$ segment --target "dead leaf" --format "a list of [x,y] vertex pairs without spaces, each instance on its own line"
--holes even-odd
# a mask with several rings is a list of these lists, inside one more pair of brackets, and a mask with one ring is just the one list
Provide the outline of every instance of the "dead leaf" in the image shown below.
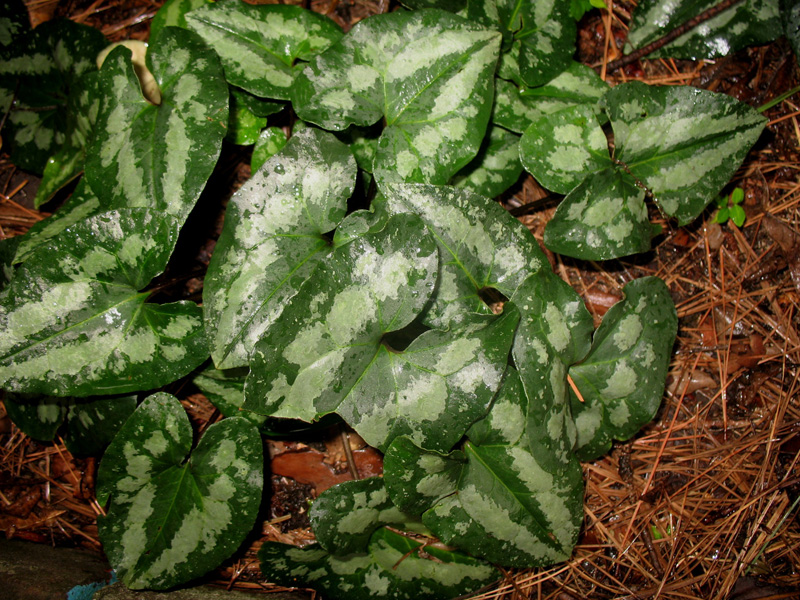
[[800,291],[800,235],[788,225],[782,221],[769,214],[765,214],[763,218],[763,223],[764,229],[767,233],[778,245],[782,254],[786,260],[789,271],[796,288]]

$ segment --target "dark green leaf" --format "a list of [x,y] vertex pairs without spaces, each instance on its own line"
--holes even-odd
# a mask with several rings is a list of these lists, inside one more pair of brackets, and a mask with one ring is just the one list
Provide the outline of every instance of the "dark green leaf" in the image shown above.
[[625,163],[633,176],[642,181],[653,193],[660,206],[668,215],[676,217],[682,226],[696,218],[734,174],[766,124],[766,118],[750,107],[726,95],[686,86],[648,86],[640,82],[630,82],[611,89],[603,101],[613,126],[618,159]]
[[401,181],[424,181],[444,183],[475,156],[482,141],[491,110],[494,73],[498,56],[500,36],[439,9],[378,15],[361,21],[339,42],[313,60],[298,77],[292,100],[294,108],[302,119],[329,129],[341,131],[352,125],[369,126],[384,118],[386,126],[379,140],[373,168],[378,182]]
[[73,84],[67,102],[64,141],[60,148],[48,159],[44,169],[41,183],[36,192],[34,203],[37,208],[51,199],[56,192],[80,175],[84,168],[86,144],[93,130],[97,116],[100,102],[99,91],[99,74],[93,71],[85,74]]
[[520,137],[500,127],[491,126],[477,156],[453,178],[451,183],[457,187],[469,189],[488,198],[493,198],[500,195],[515,183],[519,178],[522,172],[522,166],[519,156],[519,147]]
[[574,426],[570,417],[567,372],[568,366],[580,360],[589,352],[593,321],[577,292],[548,268],[526,279],[513,299],[519,307],[522,316],[513,349],[513,356],[530,406],[535,408],[527,412],[527,432],[530,443],[530,450],[539,464],[549,472],[557,473],[566,468],[573,460],[571,451],[575,436]]
[[69,404],[66,419],[66,430],[65,445],[71,453],[81,455],[100,455],[138,405],[136,395],[120,396],[83,399],[72,399]]
[[625,256],[649,250],[653,233],[644,203],[645,191],[636,185],[633,179],[623,171],[610,168],[587,177],[562,201],[545,230],[544,241],[549,249],[558,253],[590,260],[603,260]]
[[303,64],[297,61],[308,61],[337,41],[342,35],[340,29],[331,19],[298,6],[286,5],[253,5],[237,0],[222,0],[193,11],[187,17],[188,23],[220,56],[228,82],[261,97],[288,100],[297,74]]
[[294,135],[283,150],[269,159],[234,197],[228,205],[224,227],[211,261],[204,285],[204,316],[211,338],[212,356],[217,367],[223,369],[246,365],[255,343],[280,313],[284,306],[331,248],[324,235],[333,230],[345,216],[348,199],[355,183],[356,165],[351,153],[332,134],[309,128]]
[[255,426],[241,418],[229,418],[210,426],[192,452],[192,428],[178,399],[160,392],[147,398],[125,423],[105,453],[98,474],[97,498],[102,504],[112,497],[107,517],[98,520],[99,534],[106,554],[123,582],[130,588],[165,589],[191,580],[216,567],[238,547],[254,524],[260,503],[263,480],[262,442]]
[[427,331],[400,353],[389,334],[405,329],[426,305],[435,281],[438,261],[437,247],[416,216],[406,214],[392,217],[382,230],[362,236],[337,249],[304,285],[256,347],[246,388],[246,408],[280,417],[298,418],[309,421],[330,412],[337,412],[373,446],[384,449],[396,435],[407,434],[425,447],[450,449],[471,423],[484,413],[501,380],[518,316],[513,310],[503,317],[474,317],[460,331]]
[[534,122],[549,114],[577,105],[584,105],[592,107],[598,112],[598,102],[608,90],[608,86],[591,68],[576,62],[571,62],[568,68],[546,84],[536,87],[519,86],[509,81],[498,79],[496,83],[496,99],[492,119],[494,123],[517,133],[522,133]]
[[533,175],[541,185],[553,191],[566,195],[581,182],[592,174],[612,166],[608,151],[608,141],[598,122],[593,109],[586,105],[575,105],[542,117],[532,123],[522,137],[520,144],[520,156],[525,169]]
[[128,209],[100,214],[74,225],[35,250],[17,272],[12,282],[0,297],[0,328],[5,332],[0,341],[0,381],[7,390],[62,396],[120,393],[156,388],[185,375],[206,359],[207,351],[200,310],[194,303],[180,302],[161,306],[145,302],[149,293],[141,291],[153,277],[163,270],[173,243],[174,227],[160,216],[155,217],[145,209]]
[[784,34],[794,51],[796,57],[800,57],[800,1],[796,0],[780,0],[781,19],[784,27]]
[[87,151],[86,179],[105,208],[148,207],[175,219],[175,226],[179,229],[193,207],[216,163],[228,121],[228,90],[217,56],[192,31],[171,27],[164,29],[148,50],[147,65],[160,87],[161,105],[153,105],[142,96],[139,80],[130,61],[130,50],[117,47],[106,59],[101,70],[100,85],[104,98],[97,120],[95,137]]
[[0,38],[0,57],[5,58],[5,50],[31,30],[27,7],[22,0],[3,0],[0,4]]
[[418,600],[423,592],[426,600],[445,600],[475,591],[498,578],[500,574],[493,567],[465,555],[432,546],[423,546],[421,542],[382,527],[373,534],[369,544],[369,552],[342,557],[332,556],[318,546],[311,546],[303,549],[272,542],[265,542],[258,553],[262,570],[276,583],[287,586],[310,585],[332,600]]
[[35,440],[44,441],[52,441],[55,437],[56,433],[64,422],[71,399],[66,398],[44,397],[40,396],[28,397],[11,393],[5,393],[3,400],[6,411],[14,424],[24,433]]
[[391,212],[411,212],[419,215],[436,239],[442,258],[434,302],[425,315],[426,325],[444,329],[463,321],[472,312],[489,313],[489,308],[479,295],[489,288],[498,290],[507,297],[511,297],[524,278],[546,265],[547,261],[537,243],[528,230],[497,203],[469,191],[440,186],[409,184],[397,184],[386,187],[387,206]]
[[[464,452],[445,456],[419,449],[403,438],[396,439],[386,454],[385,478],[393,484],[387,488],[393,501],[409,508],[432,507],[423,514],[423,522],[444,542],[469,551],[494,563],[509,566],[547,565],[567,558],[576,540],[583,513],[581,471],[576,458],[572,455],[554,470],[539,459],[546,450],[529,447],[525,423],[528,403],[516,371],[509,369],[505,383],[487,417],[477,423],[469,430]],[[420,480],[418,471],[429,464],[434,470]],[[409,466],[413,475],[407,476]]]
[[383,478],[373,477],[367,479],[343,482],[328,489],[313,503],[309,512],[309,516],[317,542],[328,552],[337,556],[345,556],[352,553],[367,551],[370,539],[375,530],[384,525],[403,525],[410,518],[396,508],[387,495]]
[[10,48],[7,57],[0,61],[0,108],[7,109],[13,96],[17,99],[5,125],[3,135],[4,143],[10,147],[11,160],[17,167],[37,173],[43,173],[48,159],[64,144],[68,118],[67,109],[68,99],[81,76],[96,69],[94,58],[105,45],[105,38],[98,30],[63,19],[56,19],[42,24]]
[[[749,45],[760,45],[775,39],[783,34],[778,0],[747,0],[734,5],[689,31],[664,47],[649,54],[649,58],[682,58],[696,60],[728,55]],[[719,0],[677,0],[673,2],[664,2],[660,0],[642,0],[637,5],[628,35],[628,53],[632,48],[640,48],[662,37],[687,21],[719,3]]]
[[572,409],[578,433],[577,446],[580,459],[591,460],[608,451],[612,439],[627,440],[653,418],[661,402],[669,362],[677,328],[677,318],[674,304],[663,281],[655,277],[647,277],[632,281],[624,287],[625,299],[612,307],[605,316],[594,337],[591,350],[582,363],[570,367],[569,372],[586,402],[579,402],[573,394]]

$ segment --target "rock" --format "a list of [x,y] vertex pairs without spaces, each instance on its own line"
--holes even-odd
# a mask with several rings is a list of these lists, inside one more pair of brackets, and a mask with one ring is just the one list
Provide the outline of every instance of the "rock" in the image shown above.
[[0,596],[7,600],[62,600],[67,598],[67,594],[73,587],[109,579],[110,567],[101,555],[84,550],[67,548],[54,548],[46,545],[12,540],[0,539]]

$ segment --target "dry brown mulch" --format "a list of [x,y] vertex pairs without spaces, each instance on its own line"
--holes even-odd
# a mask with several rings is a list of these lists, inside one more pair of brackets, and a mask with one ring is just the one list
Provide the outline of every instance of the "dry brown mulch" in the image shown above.
[[[585,528],[571,561],[546,569],[509,571],[504,581],[474,598],[493,599],[541,598],[696,599],[796,598],[800,596],[800,402],[798,398],[800,267],[800,97],[794,96],[768,110],[769,128],[730,184],[745,190],[746,225],[712,224],[710,209],[702,221],[678,230],[669,224],[652,252],[633,259],[596,264],[551,256],[555,270],[583,296],[598,322],[630,279],[656,274],[666,280],[678,309],[680,326],[663,405],[655,421],[629,442],[616,445],[608,457],[586,464]],[[0,527],[7,537],[100,549],[94,519],[102,510],[92,496],[96,460],[73,458],[61,443],[41,444],[24,436],[5,418],[0,418]],[[590,16],[580,24],[579,57],[613,83],[637,78],[651,84],[689,84],[726,93],[757,107],[799,84],[797,59],[783,40],[714,61],[643,61],[610,74],[605,67],[619,55],[633,1],[610,2],[613,11]],[[335,431],[317,440],[270,441],[273,464],[271,512],[251,546],[217,572],[219,584],[245,589],[275,590],[259,572],[255,552],[264,539],[302,544],[312,538],[305,518],[306,502],[331,484],[350,478],[354,463],[361,475],[380,471],[380,457],[357,438]],[[29,2],[35,21],[62,14],[101,29],[110,39],[147,37],[148,23],[160,3],[149,0],[35,1]],[[3,160],[0,164],[0,236],[19,235],[44,215],[25,207],[36,181]],[[554,207],[542,200],[547,194],[529,178],[502,200],[540,239]],[[345,29],[363,17],[389,9],[388,2],[333,0],[311,3],[314,9],[331,14]],[[206,399],[187,386],[179,396],[200,428],[220,417]],[[240,164],[231,180],[241,182],[249,171]]]

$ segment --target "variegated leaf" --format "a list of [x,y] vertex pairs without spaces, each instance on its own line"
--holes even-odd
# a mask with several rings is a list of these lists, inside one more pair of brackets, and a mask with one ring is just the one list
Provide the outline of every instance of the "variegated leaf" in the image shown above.
[[593,109],[585,104],[565,108],[552,114],[544,116],[531,124],[522,137],[520,144],[520,156],[525,169],[533,175],[541,185],[558,193],[567,194],[582,181],[601,170],[607,169],[613,165],[609,156],[607,139],[597,120]]
[[162,103],[157,106],[145,100],[127,48],[115,48],[106,59],[101,70],[100,85],[104,97],[97,120],[95,137],[87,152],[85,177],[105,208],[148,207],[174,219],[176,227],[180,228],[194,205],[216,163],[228,121],[228,90],[217,56],[191,31],[169,26],[149,45],[147,64],[161,91]]
[[625,298],[608,311],[594,336],[591,350],[582,362],[571,367],[569,372],[583,397],[583,402],[572,396],[572,410],[577,428],[577,453],[584,460],[592,460],[609,450],[612,439],[627,440],[655,416],[662,398],[668,366],[677,329],[676,311],[668,289],[660,278],[647,277],[632,281],[623,288]]
[[45,396],[31,396],[6,393],[2,399],[8,416],[15,425],[26,435],[36,440],[43,441],[52,441],[65,419],[71,399]]
[[254,524],[261,499],[263,476],[262,442],[255,426],[241,418],[233,417],[211,425],[192,452],[192,429],[187,416],[177,399],[167,394],[159,393],[146,399],[125,423],[105,453],[98,472],[97,498],[102,503],[112,498],[107,517],[98,519],[99,535],[106,554],[125,585],[131,588],[165,589],[191,580],[216,567],[238,547]]
[[381,528],[372,535],[367,552],[343,557],[332,556],[316,545],[302,549],[273,542],[264,542],[259,552],[262,572],[269,573],[270,580],[284,586],[311,586],[332,600],[418,600],[422,592],[427,600],[446,600],[476,591],[499,577],[499,572],[491,566],[466,555],[434,546],[425,546],[419,541],[386,528]]
[[277,416],[312,420],[330,412],[337,412],[372,446],[384,449],[396,435],[407,434],[424,447],[449,449],[486,409],[501,380],[517,319],[516,311],[510,310],[502,317],[477,317],[459,331],[427,331],[401,351],[391,333],[401,331],[415,319],[428,301],[436,279],[437,247],[415,215],[396,215],[380,231],[360,236],[335,252],[304,285],[256,347],[246,388],[245,408]]
[[287,136],[280,127],[267,127],[260,132],[254,146],[251,158],[251,172],[254,173],[259,170],[264,163],[274,155],[281,151],[287,142]]
[[631,174],[645,184],[653,193],[661,208],[683,225],[693,221],[728,182],[760,135],[766,123],[766,118],[747,105],[723,94],[686,86],[648,86],[640,82],[630,82],[610,89],[603,102],[613,126],[617,151],[616,158],[626,164]]
[[361,127],[353,125],[343,131],[336,134],[338,139],[347,144],[356,159],[359,168],[369,173],[373,172],[374,161],[378,150],[378,141],[381,135],[383,128],[382,123],[377,123],[369,127]]
[[519,156],[519,149],[520,137],[500,127],[491,126],[476,158],[460,171],[453,179],[451,183],[459,188],[466,188],[489,199],[500,195],[517,182],[522,172],[522,166]]
[[160,215],[155,218],[147,209],[128,209],[100,214],[68,228],[32,253],[0,296],[0,328],[5,333],[0,340],[0,384],[8,390],[62,396],[79,396],[128,392],[155,388],[185,375],[205,360],[207,353],[200,308],[188,301],[158,306],[147,302],[148,292],[141,291],[153,277],[163,270],[173,244],[174,226]]
[[216,369],[212,365],[203,370],[194,377],[192,382],[225,417],[240,416],[259,426],[264,424],[267,418],[262,415],[241,409],[244,399],[244,384],[249,370],[245,368],[224,371]]
[[324,235],[335,229],[346,213],[348,199],[355,183],[356,165],[351,153],[332,134],[309,128],[294,135],[283,150],[269,159],[232,199],[228,206],[223,231],[217,244],[206,276],[203,295],[205,320],[211,342],[212,357],[217,367],[223,369],[246,365],[256,341],[282,311],[284,306],[332,247]]
[[576,24],[569,11],[569,3],[562,0],[538,0],[534,3],[523,0],[485,0],[496,2],[498,15],[503,28],[513,33],[513,38],[521,43],[519,61],[520,75],[527,85],[532,86],[544,85],[568,67],[575,52]]
[[2,291],[12,279],[16,271],[14,267],[15,255],[17,254],[19,245],[23,238],[22,236],[14,236],[16,237],[5,238],[0,240],[0,291]]
[[56,19],[44,23],[14,43],[0,62],[0,107],[7,111],[12,96],[16,99],[3,129],[4,142],[9,147],[12,162],[20,168],[37,173],[43,173],[48,160],[64,144],[67,131],[67,101],[81,76],[97,69],[93,58],[105,45],[105,38],[98,30],[63,19]]
[[0,35],[0,56],[4,61],[6,57],[5,51],[16,41],[31,30],[30,21],[27,8],[22,0],[3,0],[0,4]]
[[[568,558],[575,543],[582,519],[582,476],[579,463],[574,456],[554,470],[540,461],[535,450],[529,446],[525,425],[528,402],[516,371],[509,369],[505,383],[487,417],[474,425],[469,431],[463,454],[444,457],[418,448],[399,437],[388,450],[384,466],[386,479],[394,482],[387,488],[393,501],[403,505],[409,500],[420,507],[426,498],[436,500],[423,515],[423,521],[444,543],[468,550],[473,554],[500,565],[525,567],[546,565]],[[402,468],[408,464],[431,464],[436,471],[428,479],[405,477]]]
[[286,5],[249,4],[238,0],[222,0],[193,11],[187,17],[188,23],[220,56],[228,82],[261,97],[288,100],[297,74],[303,63],[297,61],[308,61],[337,41],[342,35],[340,28],[329,18],[298,6]]
[[[408,437],[400,436],[395,439],[386,451],[384,458],[384,477],[386,489],[393,503],[401,510],[408,514],[421,515],[441,499],[457,491],[460,477],[467,459],[464,453],[458,449],[446,454],[422,450],[415,445]],[[513,422],[524,426],[524,415],[520,415],[521,419]]]
[[[681,58],[695,60],[725,56],[750,45],[761,45],[773,40],[783,34],[778,0],[747,0],[733,5],[712,18],[704,21],[700,27],[692,28],[672,42],[647,55],[652,58]],[[637,5],[628,35],[627,53],[634,48],[641,48],[665,35],[720,2],[716,0],[677,0],[669,3],[658,0],[644,0]]]
[[158,10],[152,20],[150,26],[150,39],[156,39],[162,29],[169,26],[187,28],[186,14],[193,10],[209,4],[212,0],[167,0]]
[[301,118],[328,129],[343,130],[351,125],[368,126],[383,118],[386,126],[379,140],[373,171],[379,183],[394,181],[423,181],[443,184],[475,156],[480,146],[490,114],[493,95],[493,78],[499,51],[500,34],[482,28],[454,15],[437,9],[379,15],[360,21],[341,41],[313,60],[298,77],[292,96],[293,106]]
[[99,109],[100,97],[98,87],[100,74],[94,71],[85,74],[72,85],[67,102],[64,141],[60,148],[48,159],[43,172],[42,180],[36,192],[34,204],[37,208],[51,199],[63,187],[80,175],[84,168],[86,144],[93,130]]
[[403,525],[409,520],[409,516],[400,511],[389,498],[384,487],[384,479],[379,476],[365,479],[344,482],[327,489],[313,503],[309,512],[309,517],[317,542],[332,555],[343,556],[357,552],[365,552],[368,548],[369,541],[374,531],[385,525]]
[[51,216],[36,223],[21,237],[14,259],[14,263],[24,262],[37,247],[47,242],[67,228],[101,211],[100,201],[86,183],[86,179],[82,179],[77,186],[68,200]]
[[648,251],[651,245],[651,238],[660,230],[650,224],[644,200],[646,191],[637,186],[632,178],[623,171],[615,169],[606,169],[588,177],[569,193],[559,205],[553,217],[546,227],[544,237],[545,245],[551,250],[558,253],[590,260],[604,260]]
[[534,122],[545,116],[573,106],[582,105],[592,107],[599,113],[598,103],[610,87],[590,68],[573,61],[568,68],[546,84],[536,87],[520,86],[510,81],[500,79],[496,80],[496,91],[494,111],[492,117],[494,123],[517,133],[523,133]]
[[411,212],[419,215],[438,242],[441,257],[440,272],[434,301],[424,317],[427,325],[444,329],[461,322],[474,312],[489,313],[489,308],[480,296],[489,289],[495,289],[510,298],[524,278],[546,265],[547,261],[537,243],[528,230],[497,203],[466,190],[455,189],[451,187],[413,184],[395,184],[386,187],[387,208],[391,212]]
[[800,1],[796,0],[780,0],[781,19],[783,21],[784,35],[794,51],[796,57],[800,57]]
[[526,279],[514,297],[522,316],[512,352],[527,397],[534,408],[527,413],[527,430],[532,454],[543,468],[554,474],[562,470],[574,460],[571,452],[575,439],[575,428],[570,416],[567,370],[570,365],[582,359],[589,350],[593,321],[581,299],[569,285],[548,269]]

